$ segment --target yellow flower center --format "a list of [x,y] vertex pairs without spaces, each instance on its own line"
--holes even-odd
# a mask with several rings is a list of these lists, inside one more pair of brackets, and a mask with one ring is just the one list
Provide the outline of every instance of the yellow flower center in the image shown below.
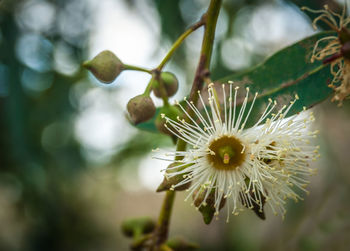
[[220,170],[233,170],[237,168],[244,161],[245,155],[242,143],[238,139],[233,136],[223,136],[215,140],[210,143],[209,148],[212,153],[207,155],[208,160],[211,164],[213,168]]

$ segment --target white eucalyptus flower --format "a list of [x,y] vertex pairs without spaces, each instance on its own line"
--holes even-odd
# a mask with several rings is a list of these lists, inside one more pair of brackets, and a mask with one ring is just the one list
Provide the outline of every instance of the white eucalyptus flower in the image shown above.
[[[226,200],[228,212],[227,221],[229,217],[229,211],[236,215],[245,208],[256,209],[262,212],[265,203],[270,206],[274,213],[284,215],[286,211],[284,207],[287,199],[291,198],[297,201],[301,199],[297,190],[308,192],[305,188],[308,183],[309,176],[315,172],[309,166],[309,162],[318,158],[318,147],[312,146],[310,142],[312,138],[316,137],[317,131],[310,131],[310,124],[315,120],[311,113],[305,112],[286,118],[288,112],[299,97],[289,103],[273,115],[277,103],[270,100],[262,115],[250,129],[244,129],[255,102],[257,94],[255,94],[249,106],[249,87],[239,110],[237,94],[239,88],[233,86],[233,81],[222,85],[223,104],[220,104],[217,93],[212,84],[208,88],[208,102],[211,109],[207,109],[202,96],[199,92],[199,102],[204,108],[202,114],[191,101],[184,100],[195,116],[190,116],[182,105],[178,104],[187,117],[187,121],[179,118],[175,121],[164,116],[167,127],[174,135],[188,143],[192,147],[186,151],[169,151],[155,150],[163,156],[154,156],[159,159],[173,161],[175,155],[184,159],[176,161],[180,164],[167,169],[165,176],[170,177],[183,174],[184,179],[172,187],[181,186],[190,182],[187,199],[193,195],[195,201],[198,189],[206,191],[205,198],[215,191],[214,207],[216,216],[219,212],[221,200]],[[196,207],[198,208],[206,203],[206,198]],[[229,84],[229,94],[224,90]]]

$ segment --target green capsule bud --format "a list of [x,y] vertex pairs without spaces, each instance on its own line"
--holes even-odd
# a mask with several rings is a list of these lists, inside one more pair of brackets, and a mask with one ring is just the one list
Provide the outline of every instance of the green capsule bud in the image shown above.
[[167,129],[167,127],[171,129],[171,125],[170,124],[166,124],[166,118],[164,118],[164,116],[171,119],[175,121],[182,118],[183,114],[181,110],[176,106],[172,106],[168,105],[161,108],[159,114],[156,119],[155,122],[156,127],[160,132],[168,135],[173,136],[171,132]]
[[227,200],[223,198],[220,202],[219,209],[215,209],[215,189],[212,189],[208,196],[207,197],[205,202],[203,202],[207,193],[207,189],[203,189],[201,188],[196,190],[193,194],[194,204],[202,214],[205,224],[210,224],[216,212],[220,210],[224,207],[226,201]]
[[87,69],[100,81],[107,84],[113,82],[117,77],[124,69],[123,63],[120,60],[115,54],[110,51],[106,50],[100,53],[91,60],[87,61],[83,63],[83,66]]
[[[174,96],[178,89],[178,81],[176,77],[173,73],[167,72],[162,72],[160,75],[161,81],[163,81],[163,83],[167,96],[169,97]],[[153,91],[155,96],[160,98],[162,97],[162,93],[160,87],[160,82],[155,79],[153,79],[152,82]]]
[[177,251],[190,251],[198,249],[199,247],[197,244],[187,241],[180,237],[176,237],[171,239],[166,242],[167,247],[171,248],[170,249],[170,250]]
[[148,96],[143,95],[139,95],[129,100],[129,101],[127,105],[127,109],[129,113],[132,122],[136,125],[142,122],[144,122],[150,119],[154,116],[156,112],[156,108],[154,104],[152,99]]
[[156,225],[154,221],[151,218],[147,217],[142,217],[138,218],[134,218],[123,221],[121,227],[122,231],[125,236],[133,238],[137,238],[142,235],[145,234],[150,233],[154,230]]
[[191,184],[191,182],[186,182],[188,183],[178,186],[174,187],[176,185],[185,179],[187,174],[185,173],[174,176],[167,178],[166,175],[175,172],[183,170],[191,165],[180,166],[179,168],[171,169],[172,168],[183,164],[179,163],[173,163],[168,166],[166,173],[162,183],[159,186],[156,191],[157,192],[161,192],[169,190],[181,191],[185,190],[189,188]]

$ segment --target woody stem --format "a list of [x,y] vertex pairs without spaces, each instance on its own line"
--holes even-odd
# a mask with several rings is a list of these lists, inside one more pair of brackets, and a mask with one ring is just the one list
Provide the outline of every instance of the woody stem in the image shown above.
[[[203,37],[200,57],[195,76],[189,98],[196,106],[199,97],[198,93],[203,87],[204,78],[208,76],[209,69],[213,46],[215,36],[215,32],[217,21],[221,6],[223,0],[211,0],[207,12],[203,16],[201,20],[204,23],[205,29]],[[171,214],[175,198],[175,191],[167,191],[165,196],[159,217],[158,222],[157,228],[155,233],[155,237],[154,246],[151,250],[159,250],[160,246],[167,240]],[[178,151],[182,151],[186,150],[186,142],[180,139],[178,139],[176,150]],[[194,111],[188,108],[187,109],[189,116],[193,116]],[[183,157],[177,156],[174,160],[181,160]]]

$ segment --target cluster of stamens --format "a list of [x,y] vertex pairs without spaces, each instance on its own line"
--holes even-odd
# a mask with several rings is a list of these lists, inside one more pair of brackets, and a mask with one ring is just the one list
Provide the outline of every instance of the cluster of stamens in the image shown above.
[[[328,87],[334,88],[335,94],[332,101],[338,101],[340,106],[342,105],[342,101],[348,97],[350,93],[350,32],[347,28],[347,26],[350,22],[350,17],[345,17],[345,5],[341,15],[333,11],[325,4],[324,10],[314,10],[304,7],[302,9],[320,15],[314,19],[312,24],[314,29],[318,29],[316,25],[318,21],[322,21],[339,34],[337,35],[326,36],[320,39],[315,43],[310,61],[313,63],[316,60],[323,60],[323,63],[330,63],[331,73],[334,77]],[[336,84],[340,82],[340,86]]]
[[[178,165],[171,170],[167,169],[164,173],[169,177],[183,174],[183,179],[172,188],[190,183],[186,200],[193,195],[194,202],[198,198],[199,190],[204,192],[204,198],[201,202],[196,204],[197,209],[206,204],[209,197],[214,195],[213,206],[218,214],[222,201],[226,201],[227,209],[236,215],[245,208],[253,209],[257,213],[263,214],[265,204],[269,205],[274,213],[284,215],[286,211],[284,206],[288,198],[296,200],[302,199],[295,189],[299,189],[306,192],[307,178],[315,172],[309,166],[309,162],[319,157],[318,148],[311,145],[311,139],[317,136],[318,131],[310,131],[309,126],[315,120],[311,113],[286,118],[289,111],[299,97],[295,94],[296,98],[273,114],[278,102],[269,99],[263,112],[258,120],[251,128],[245,129],[248,119],[258,95],[257,93],[249,100],[249,88],[246,88],[246,94],[242,103],[238,104],[238,87],[233,87],[233,81],[222,85],[222,103],[218,98],[215,87],[211,84],[208,89],[208,103],[205,103],[202,94],[198,92],[200,105],[204,108],[200,111],[191,101],[184,100],[192,115],[178,102],[176,102],[187,118],[179,118],[175,121],[163,115],[170,132],[193,147],[186,151],[167,151],[165,155],[172,158],[155,157],[163,160],[174,161],[174,156]],[[224,89],[229,85],[229,97]],[[210,110],[206,109],[209,103]],[[187,165],[185,169],[180,168]]]

